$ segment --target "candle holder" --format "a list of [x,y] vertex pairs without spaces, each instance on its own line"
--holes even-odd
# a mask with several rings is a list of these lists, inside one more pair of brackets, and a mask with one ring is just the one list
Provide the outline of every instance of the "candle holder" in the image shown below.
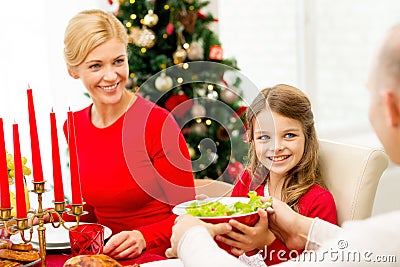
[[[0,224],[3,224],[5,231],[10,235],[20,234],[23,242],[27,243],[31,242],[33,234],[33,225],[38,225],[37,229],[38,233],[39,248],[39,252],[41,260],[41,266],[46,267],[46,238],[45,216],[48,216],[52,227],[57,228],[62,227],[69,231],[74,230],[79,226],[80,220],[80,216],[87,214],[87,212],[83,210],[83,205],[86,203],[78,204],[72,204],[72,208],[70,209],[65,208],[65,201],[61,202],[54,202],[54,209],[48,210],[49,209],[43,210],[42,201],[42,194],[49,191],[45,189],[45,181],[33,182],[35,188],[30,192],[37,194],[38,204],[37,210],[28,210],[29,218],[14,218],[11,214],[12,208],[0,208]],[[61,218],[64,213],[75,216],[76,225],[70,227],[66,226],[65,221]],[[29,236],[25,237],[25,231],[29,229]],[[57,221],[53,218],[55,217],[59,220]]]

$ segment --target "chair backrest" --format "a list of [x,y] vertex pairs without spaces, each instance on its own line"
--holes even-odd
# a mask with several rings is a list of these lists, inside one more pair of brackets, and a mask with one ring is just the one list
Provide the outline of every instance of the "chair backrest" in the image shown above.
[[195,179],[195,189],[196,195],[199,195],[203,194],[208,196],[209,197],[223,197],[230,196],[232,192],[233,188],[233,185],[229,183],[216,180],[208,179]]
[[387,156],[382,150],[366,147],[345,144],[324,140],[320,140],[320,162],[323,178],[328,189],[333,195],[336,203],[338,219],[338,224],[341,225],[345,221],[350,220],[363,219],[371,216],[375,195],[379,180],[382,174],[387,167],[389,161]]

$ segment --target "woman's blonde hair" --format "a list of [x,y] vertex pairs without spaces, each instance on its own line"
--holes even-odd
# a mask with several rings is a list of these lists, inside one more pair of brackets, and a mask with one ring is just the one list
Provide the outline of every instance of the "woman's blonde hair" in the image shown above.
[[77,66],[84,61],[90,51],[101,44],[114,38],[116,38],[126,45],[128,44],[128,38],[126,30],[121,22],[113,15],[100,10],[86,10],[80,12],[73,17],[70,20],[65,31],[64,40],[64,57],[67,64],[72,67]]
[[[305,141],[304,153],[298,164],[287,173],[282,190],[282,201],[284,201],[293,209],[298,212],[298,204],[299,198],[309,190],[312,185],[316,183],[324,187],[321,176],[318,161],[318,156],[319,144],[314,125],[314,117],[311,108],[311,104],[307,96],[301,90],[288,85],[280,84],[273,87],[262,90],[254,100],[247,110],[246,116],[246,120],[248,127],[248,137],[250,145],[249,154],[249,164],[248,168],[253,178],[254,179],[265,182],[268,175],[268,170],[259,161],[256,155],[254,145],[254,122],[259,112],[266,109],[286,117],[297,120],[302,124]],[[262,172],[264,177],[259,177]]]

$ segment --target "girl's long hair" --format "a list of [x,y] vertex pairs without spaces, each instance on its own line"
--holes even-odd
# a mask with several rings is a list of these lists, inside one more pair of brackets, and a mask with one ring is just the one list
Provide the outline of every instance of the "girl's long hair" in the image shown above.
[[301,90],[288,85],[280,84],[273,87],[262,90],[254,100],[247,110],[246,116],[248,140],[250,145],[248,168],[253,180],[253,184],[257,184],[266,183],[268,176],[268,169],[260,163],[256,155],[254,144],[254,124],[257,114],[261,111],[266,109],[286,117],[297,120],[302,124],[305,141],[304,153],[298,164],[287,173],[285,179],[282,190],[282,201],[286,202],[291,208],[298,212],[298,204],[300,197],[310,189],[313,184],[318,184],[324,187],[318,161],[319,144],[314,125],[314,117],[311,108],[311,104],[307,96]]

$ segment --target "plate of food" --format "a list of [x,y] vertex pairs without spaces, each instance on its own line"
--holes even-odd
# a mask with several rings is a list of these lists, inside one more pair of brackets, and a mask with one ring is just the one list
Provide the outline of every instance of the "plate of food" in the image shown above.
[[1,239],[0,242],[0,266],[37,266],[41,261],[39,252],[30,244],[20,243],[15,243],[10,240]]
[[[56,250],[69,249],[70,247],[69,235],[69,231],[62,226],[55,228],[49,223],[44,225],[46,229],[45,236],[46,234],[46,250]],[[39,226],[34,226],[31,243],[35,248],[39,248],[39,244],[37,228]],[[104,239],[108,239],[112,233],[111,229],[103,225],[104,229]],[[22,240],[19,235],[13,235],[10,239],[14,242],[21,242]],[[76,225],[76,222],[65,222],[65,226],[72,227]],[[29,238],[29,229],[24,232],[25,238]],[[80,222],[80,224],[86,224],[88,223]]]
[[254,225],[257,221],[259,216],[256,209],[260,208],[265,209],[271,206],[272,202],[272,198],[264,202],[261,200],[261,196],[258,196],[256,192],[252,191],[247,195],[250,197],[229,197],[207,198],[204,200],[195,200],[182,203],[173,208],[173,212],[177,215],[190,214],[206,222],[213,223],[217,223],[228,222],[231,218],[247,225]]
[[[256,224],[259,219],[258,208],[265,209],[272,206],[272,199],[268,199],[267,201],[262,201],[261,196],[258,196],[256,192],[250,191],[248,194],[249,197],[230,197],[208,198],[204,200],[195,200],[182,203],[173,208],[173,212],[177,215],[190,214],[206,222],[215,224],[220,223],[226,223],[233,219],[245,225],[252,226]],[[217,241],[217,244],[223,249],[230,253],[231,247],[221,242]],[[233,231],[238,231],[235,227]]]

